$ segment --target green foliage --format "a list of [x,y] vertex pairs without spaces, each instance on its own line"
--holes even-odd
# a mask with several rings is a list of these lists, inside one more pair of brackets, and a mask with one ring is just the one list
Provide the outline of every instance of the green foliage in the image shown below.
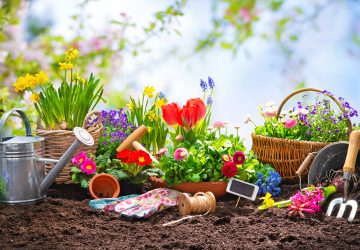
[[167,124],[163,120],[161,114],[161,107],[167,102],[166,98],[162,96],[158,93],[154,96],[155,89],[150,86],[146,86],[141,98],[135,99],[132,97],[130,97],[130,103],[128,104],[129,110],[127,114],[129,121],[134,125],[138,127],[142,125],[146,125],[148,132],[140,141],[145,144],[146,149],[154,154],[156,154],[161,147],[162,149],[165,145],[167,136],[169,132]]
[[[166,181],[168,185],[175,185],[184,182],[198,182],[217,181],[221,181],[226,179],[221,171],[223,164],[222,155],[227,154],[233,155],[232,154],[237,151],[244,151],[245,147],[239,137],[232,135],[222,135],[215,139],[215,132],[213,132],[203,141],[198,139],[193,143],[186,140],[183,141],[174,147],[169,149],[169,156],[163,156],[157,166],[164,172]],[[172,156],[177,148],[186,148],[189,154],[187,159],[180,161],[177,160]]]

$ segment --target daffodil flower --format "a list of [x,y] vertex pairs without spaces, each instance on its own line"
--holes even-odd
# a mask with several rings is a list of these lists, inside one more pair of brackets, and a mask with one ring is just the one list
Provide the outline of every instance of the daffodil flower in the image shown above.
[[144,89],[144,95],[148,96],[149,98],[153,98],[154,96],[155,88],[152,86],[146,86]]

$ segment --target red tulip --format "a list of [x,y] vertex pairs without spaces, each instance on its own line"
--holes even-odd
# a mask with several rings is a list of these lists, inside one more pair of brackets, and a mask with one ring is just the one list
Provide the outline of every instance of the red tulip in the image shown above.
[[189,99],[186,104],[181,111],[182,120],[184,124],[187,129],[193,128],[199,120],[203,119],[206,113],[206,107],[203,101],[199,98],[192,98],[194,99]]
[[183,125],[182,119],[181,116],[181,112],[180,108],[177,103],[172,103],[162,106],[162,110],[163,118],[167,124],[171,126],[178,125],[182,127]]

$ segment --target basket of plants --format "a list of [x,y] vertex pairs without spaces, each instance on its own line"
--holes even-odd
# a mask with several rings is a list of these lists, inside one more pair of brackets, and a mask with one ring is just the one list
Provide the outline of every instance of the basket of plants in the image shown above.
[[[102,99],[103,87],[92,73],[87,79],[81,78],[78,73],[76,62],[79,52],[75,49],[69,49],[66,53],[59,65],[63,75],[60,85],[57,89],[53,83],[49,81],[48,76],[42,71],[35,75],[28,74],[24,77],[20,77],[14,85],[16,92],[27,90],[32,92],[31,98],[34,102],[35,107],[38,117],[38,121],[36,130],[36,134],[45,138],[45,145],[44,158],[59,159],[74,141],[76,138],[73,131],[74,127],[83,127],[91,134],[95,142],[94,146],[81,146],[78,150],[79,152],[85,150],[89,152],[95,153],[103,126],[101,122],[101,114],[93,110],[98,103]],[[56,179],[56,183],[63,183],[67,184],[71,183],[70,163],[69,162]],[[46,164],[46,168],[47,172],[51,170],[54,164]]]
[[[309,154],[318,151],[330,143],[340,141],[347,141],[352,129],[351,117],[358,116],[357,111],[352,108],[342,97],[336,98],[333,94],[328,91],[314,88],[303,88],[292,93],[285,98],[277,109],[273,103],[268,103],[266,109],[259,107],[260,113],[264,119],[264,124],[259,126],[255,126],[255,131],[251,134],[253,143],[252,149],[261,162],[271,164],[280,174],[285,179],[291,180],[297,176],[296,171]],[[315,102],[308,102],[309,96],[303,95],[302,100],[298,102],[296,106],[287,111],[282,110],[284,106],[293,96],[305,92],[316,92]],[[251,121],[249,116],[245,120],[246,123]],[[336,106],[332,106],[333,101]]]

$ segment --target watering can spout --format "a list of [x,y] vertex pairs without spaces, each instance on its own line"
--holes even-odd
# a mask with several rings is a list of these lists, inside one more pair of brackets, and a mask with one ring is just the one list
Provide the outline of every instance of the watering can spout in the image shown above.
[[52,170],[51,170],[42,182],[40,188],[40,190],[41,196],[46,195],[45,194],[56,178],[65,166],[70,160],[71,158],[79,147],[83,144],[90,146],[94,145],[94,140],[92,136],[88,133],[88,131],[84,129],[79,127],[75,127],[74,129],[74,133],[77,139],[76,139],[59,160]]

